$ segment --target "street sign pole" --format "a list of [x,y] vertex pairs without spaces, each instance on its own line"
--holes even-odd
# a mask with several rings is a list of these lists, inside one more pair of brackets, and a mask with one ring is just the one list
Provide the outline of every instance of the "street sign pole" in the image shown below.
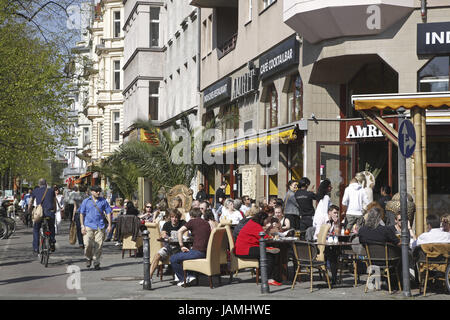
[[[401,134],[399,129],[399,141],[398,160],[399,182],[400,199],[401,217],[402,220],[401,225],[401,238],[402,260],[403,289],[404,296],[411,297],[410,285],[409,268],[409,248],[410,236],[408,226],[407,203],[407,190],[406,167],[406,157],[402,154],[404,151],[400,149],[405,146],[400,144],[400,139],[403,139],[403,135]],[[399,122],[399,128],[403,128],[402,124],[405,120],[404,114],[405,110],[401,108],[397,111],[400,113]]]

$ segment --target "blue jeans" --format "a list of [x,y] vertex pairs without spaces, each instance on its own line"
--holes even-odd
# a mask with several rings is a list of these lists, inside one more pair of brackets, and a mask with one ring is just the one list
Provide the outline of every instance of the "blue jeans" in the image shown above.
[[[42,221],[38,223],[34,223],[33,230],[33,250],[38,252],[39,248],[40,234],[40,230],[42,223]],[[55,218],[54,216],[50,216],[51,219],[48,221],[48,225],[50,233],[50,243],[54,243],[56,242],[55,237]],[[46,217],[48,216],[43,216]]]
[[181,252],[171,256],[170,260],[172,267],[173,270],[177,276],[179,280],[180,281],[184,281],[183,262],[185,260],[189,260],[205,258],[207,253],[195,250],[191,250],[187,252]]

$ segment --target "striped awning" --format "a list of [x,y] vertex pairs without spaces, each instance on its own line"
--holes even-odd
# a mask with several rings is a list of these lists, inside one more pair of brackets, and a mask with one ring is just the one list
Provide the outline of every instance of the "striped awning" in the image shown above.
[[233,152],[237,150],[244,149],[248,149],[252,145],[256,145],[257,147],[274,143],[286,144],[296,139],[297,137],[295,130],[295,128],[291,128],[291,129],[274,133],[268,134],[257,135],[253,137],[249,137],[245,138],[240,141],[235,141],[224,143],[224,145],[211,148],[211,154],[222,153]]
[[367,110],[376,109],[380,110],[389,108],[395,110],[401,108],[410,109],[416,107],[423,109],[433,108],[450,107],[450,92],[428,92],[424,93],[398,94],[357,95],[352,95],[352,103],[356,111],[357,110]]

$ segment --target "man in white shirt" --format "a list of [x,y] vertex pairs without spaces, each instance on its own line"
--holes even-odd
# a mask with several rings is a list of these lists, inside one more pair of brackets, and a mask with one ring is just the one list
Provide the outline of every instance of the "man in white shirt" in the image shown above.
[[362,223],[363,219],[363,215],[362,211],[365,206],[369,203],[369,200],[366,193],[362,187],[357,181],[356,179],[351,179],[349,186],[345,189],[343,198],[341,203],[345,206],[343,210],[346,215],[347,220],[347,224],[346,229],[352,231],[352,228],[355,224],[359,227]]
[[450,243],[450,232],[443,231],[440,227],[440,221],[439,217],[433,214],[431,214],[426,216],[427,228],[428,232],[422,233],[413,244],[412,247],[418,246],[423,244],[434,243]]

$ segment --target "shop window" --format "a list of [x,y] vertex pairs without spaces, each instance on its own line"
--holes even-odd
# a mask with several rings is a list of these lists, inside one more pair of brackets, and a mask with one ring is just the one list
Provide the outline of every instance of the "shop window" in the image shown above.
[[265,106],[266,110],[266,128],[272,128],[277,127],[278,123],[278,95],[274,84],[271,84],[268,91],[268,96],[266,100]]
[[303,83],[301,78],[298,74],[295,76],[291,77],[288,94],[288,122],[298,121],[302,118],[303,114]]
[[450,164],[448,163],[450,158],[450,136],[442,135],[440,136],[427,136],[427,152],[428,174],[428,192],[431,194],[450,194]]
[[418,90],[421,92],[430,92],[449,91],[450,56],[440,56],[440,57],[436,57],[429,61],[424,67],[419,70],[418,75]]

